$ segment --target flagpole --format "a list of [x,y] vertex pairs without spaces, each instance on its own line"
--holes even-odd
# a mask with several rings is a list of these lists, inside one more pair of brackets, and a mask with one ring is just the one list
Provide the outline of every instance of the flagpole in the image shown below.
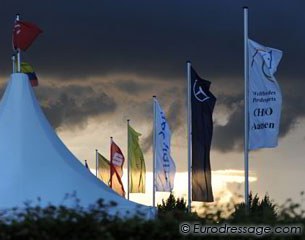
[[[17,50],[17,72],[21,72],[21,52],[19,48]],[[20,19],[20,15],[18,12],[16,15],[16,21],[19,21]]]
[[191,62],[189,61],[187,61],[187,85],[188,83],[187,90],[187,121],[188,129],[187,127],[188,145],[188,211],[191,212],[191,168],[192,170],[191,163],[191,143],[191,118],[191,89],[190,84],[191,86]]
[[113,137],[110,137],[110,188],[112,188],[112,153],[111,149],[113,140]]
[[156,166],[156,156],[155,152],[156,140],[156,133],[155,135],[156,127],[156,96],[153,96],[153,148],[152,146],[153,154],[153,207],[157,206],[156,205],[155,192],[156,194],[156,176],[155,172]]
[[127,159],[128,157],[127,162],[127,198],[129,201],[130,197],[129,193],[130,185],[130,158],[129,143],[130,145],[129,140],[129,127],[130,119],[127,119]]
[[95,152],[96,150],[96,177],[98,177],[98,151],[96,148]]
[[249,95],[248,88],[249,79],[248,50],[248,7],[244,7],[243,9],[244,15],[244,82],[244,134],[244,155],[245,187],[245,202],[246,212],[250,211],[249,210],[249,158],[248,145],[249,139],[248,141],[249,136],[248,135],[249,117],[248,112],[249,112],[248,105],[248,93]]
[[14,53],[11,58],[12,62],[12,72],[15,73],[16,71],[15,66],[15,62],[16,58]]

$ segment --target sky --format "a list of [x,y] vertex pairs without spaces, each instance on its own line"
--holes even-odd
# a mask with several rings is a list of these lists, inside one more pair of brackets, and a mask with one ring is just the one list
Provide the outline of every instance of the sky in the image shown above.
[[[264,45],[282,50],[284,55],[275,75],[282,89],[283,101],[279,143],[278,148],[257,150],[250,153],[250,174],[252,178],[250,189],[261,196],[267,193],[277,202],[281,203],[290,197],[299,202],[299,193],[305,189],[304,173],[305,117],[305,100],[303,93],[305,86],[305,55],[304,0],[293,0],[288,2],[271,0],[267,1],[218,0],[202,1],[189,0],[163,1],[159,0],[149,1],[132,0],[126,1],[95,0],[87,1],[32,1],[13,1],[3,0],[1,5],[2,11],[0,18],[0,80],[2,93],[11,72],[11,33],[16,13],[20,13],[22,19],[35,23],[44,31],[30,48],[22,55],[22,59],[32,64],[38,76],[40,85],[35,92],[47,117],[65,144],[83,162],[86,158],[91,168],[95,167],[95,149],[99,150],[104,156],[109,157],[109,139],[111,135],[126,154],[126,120],[130,118],[132,127],[142,133],[141,140],[148,172],[152,169],[151,137],[152,125],[152,96],[156,95],[165,112],[172,131],[172,155],[175,160],[180,177],[178,181],[186,176],[187,165],[186,116],[186,61],[190,60],[200,76],[212,82],[211,90],[217,98],[214,114],[214,134],[212,143],[211,158],[213,186],[219,198],[224,198],[223,190],[230,194],[243,193],[242,171],[243,167],[243,15],[242,6],[249,6],[249,37]],[[186,188],[177,183],[174,191],[181,196],[185,196]],[[138,201],[148,203],[149,195]],[[133,200],[139,200],[142,196],[135,196]]]

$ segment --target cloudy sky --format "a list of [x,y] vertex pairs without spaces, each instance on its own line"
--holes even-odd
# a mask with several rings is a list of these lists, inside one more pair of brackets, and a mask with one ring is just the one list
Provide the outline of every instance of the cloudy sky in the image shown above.
[[[150,172],[152,164],[151,157],[152,96],[156,94],[165,111],[173,133],[172,148],[178,171],[182,174],[187,170],[186,111],[186,61],[191,60],[195,69],[204,78],[212,82],[211,90],[218,99],[214,114],[214,136],[212,145],[211,162],[217,181],[223,180],[222,188],[242,193],[243,183],[233,177],[240,176],[243,165],[242,143],[243,139],[243,17],[242,6],[249,6],[249,37],[262,44],[282,50],[284,54],[276,75],[282,90],[283,102],[279,146],[274,149],[264,149],[250,153],[250,169],[254,179],[250,186],[251,190],[262,195],[268,192],[273,199],[280,202],[291,197],[297,200],[300,192],[305,189],[304,173],[305,117],[305,99],[303,95],[305,87],[305,39],[304,16],[305,1],[295,0],[287,2],[272,0],[243,1],[239,0],[231,1],[220,0],[200,1],[190,0],[162,1],[158,0],[150,1],[131,0],[127,1],[94,0],[88,1],[37,1],[3,0],[1,5],[0,26],[0,76],[2,93],[11,70],[11,32],[16,12],[21,13],[21,19],[33,22],[40,26],[44,32],[22,57],[33,65],[39,78],[40,85],[35,91],[47,117],[69,149],[82,161],[86,158],[93,169],[95,149],[99,149],[104,156],[109,156],[109,136],[113,137],[126,153],[126,120],[130,118],[132,126],[142,134],[141,143],[145,151],[146,165]],[[176,192],[186,192],[186,188],[182,190],[176,187]],[[217,176],[225,172],[225,176],[221,179]],[[228,177],[231,170],[232,176]]]

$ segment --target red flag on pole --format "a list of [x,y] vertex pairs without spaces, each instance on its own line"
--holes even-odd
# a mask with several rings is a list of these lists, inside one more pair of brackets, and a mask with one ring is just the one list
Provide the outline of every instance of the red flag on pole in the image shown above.
[[123,169],[123,165],[125,160],[122,152],[120,148],[112,141],[111,144],[111,150],[110,169],[110,187],[120,195],[124,197],[125,197],[125,192],[124,187],[122,181]]
[[13,30],[12,38],[13,48],[15,49],[19,49],[24,51],[28,49],[33,42],[42,31],[39,27],[34,24],[28,22],[22,21],[18,21],[18,19],[15,23]]

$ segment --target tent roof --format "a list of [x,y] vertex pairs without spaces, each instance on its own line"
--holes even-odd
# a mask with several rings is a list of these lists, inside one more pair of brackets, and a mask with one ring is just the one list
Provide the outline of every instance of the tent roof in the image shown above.
[[110,210],[111,214],[117,213],[125,215],[126,210],[134,214],[139,207],[143,213],[148,217],[152,217],[155,208],[149,207],[132,202],[125,199],[120,196],[98,179],[85,168],[67,148],[59,138],[49,123],[42,111],[29,82],[27,75],[20,73],[13,73],[0,104],[0,193],[0,208],[9,208],[17,206],[24,206],[25,201],[35,201],[40,198],[42,204],[65,205],[72,208],[75,202],[65,199],[65,195],[75,193],[80,202],[80,206],[87,206],[94,203],[99,199],[103,198],[106,202],[115,201],[118,205]]

